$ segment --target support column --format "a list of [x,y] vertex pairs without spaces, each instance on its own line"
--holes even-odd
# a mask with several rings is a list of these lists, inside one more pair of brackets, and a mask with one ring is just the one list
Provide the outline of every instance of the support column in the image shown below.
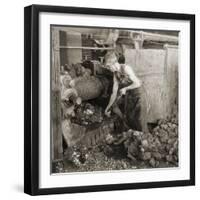
[[59,36],[59,30],[53,29],[52,30],[52,66],[51,64],[52,70],[51,77],[52,81],[51,90],[51,123],[51,129],[52,133],[51,138],[52,158],[53,163],[55,161],[62,160],[63,154],[62,138],[61,119],[61,104],[60,85],[60,63]]

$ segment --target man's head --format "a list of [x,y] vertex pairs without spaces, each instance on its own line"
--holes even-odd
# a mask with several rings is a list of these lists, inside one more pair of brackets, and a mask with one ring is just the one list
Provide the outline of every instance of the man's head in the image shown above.
[[108,52],[105,56],[104,61],[104,67],[108,69],[113,72],[118,71],[119,71],[120,64],[118,62],[118,58],[117,54],[113,51]]

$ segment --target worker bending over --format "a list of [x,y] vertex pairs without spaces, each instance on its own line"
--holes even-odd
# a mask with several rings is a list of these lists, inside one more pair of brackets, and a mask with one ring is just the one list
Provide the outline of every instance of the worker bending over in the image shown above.
[[[112,93],[108,104],[105,110],[105,114],[109,117],[111,108],[112,106],[112,111],[118,115],[122,119],[126,121],[129,127],[135,130],[146,132],[148,132],[148,129],[146,120],[147,116],[145,103],[142,99],[142,84],[139,78],[135,74],[131,66],[125,64],[125,58],[121,55],[120,57],[113,51],[106,53],[105,58],[104,67],[111,71],[113,74],[113,84]],[[119,109],[122,104],[124,108]],[[123,109],[124,116],[121,111]],[[120,101],[121,98],[124,101]],[[124,98],[120,97],[124,96]]]

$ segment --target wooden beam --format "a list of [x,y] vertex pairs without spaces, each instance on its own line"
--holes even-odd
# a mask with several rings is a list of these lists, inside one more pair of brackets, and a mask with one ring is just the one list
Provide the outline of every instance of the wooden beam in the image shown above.
[[59,48],[61,49],[65,49],[63,48],[68,49],[78,49],[93,50],[114,50],[114,48],[108,47],[90,47],[76,46],[60,46],[54,50],[60,51],[59,50]]
[[52,29],[52,78],[51,76],[52,81],[52,85],[51,102],[51,112],[52,126],[51,131],[52,129],[52,161],[54,161],[61,160],[63,156],[62,135],[61,124],[61,105],[60,86],[60,51],[54,51],[54,49],[59,47],[59,31],[54,29]]
[[143,36],[143,40],[146,41],[156,41],[167,42],[171,42],[178,43],[178,37],[176,36],[165,35],[163,34],[152,33],[141,31],[130,31],[130,32],[133,37],[133,41],[134,39],[134,35],[137,34],[141,35]]
[[176,45],[164,44],[163,47],[164,49],[169,48],[171,48],[178,49],[178,45]]

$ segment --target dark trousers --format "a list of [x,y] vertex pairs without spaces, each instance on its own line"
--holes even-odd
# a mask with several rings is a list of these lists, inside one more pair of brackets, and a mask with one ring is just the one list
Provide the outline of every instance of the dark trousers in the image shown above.
[[144,132],[148,132],[147,120],[147,108],[146,103],[144,99],[142,99],[142,88],[138,88],[131,90],[127,91],[125,99],[125,112],[128,125],[134,130],[136,130]]

